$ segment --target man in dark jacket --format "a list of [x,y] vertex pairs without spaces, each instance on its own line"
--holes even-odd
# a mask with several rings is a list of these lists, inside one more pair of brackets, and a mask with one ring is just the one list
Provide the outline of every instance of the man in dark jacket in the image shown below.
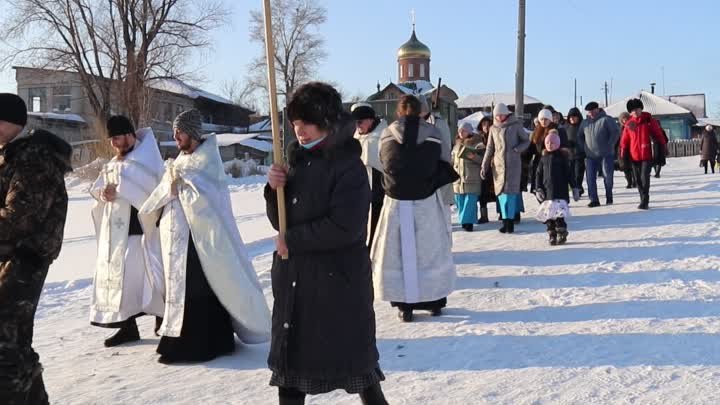
[[584,120],[578,130],[578,137],[584,146],[584,150],[586,157],[586,175],[590,200],[589,207],[596,207],[600,205],[597,189],[597,179],[598,171],[602,169],[606,195],[606,204],[611,205],[613,201],[614,148],[620,136],[618,123],[606,114],[604,110],[600,109],[597,102],[589,102],[584,109],[588,112],[588,119]]
[[70,170],[71,147],[66,142],[46,131],[23,132],[27,119],[27,110],[24,101],[14,94],[0,94],[0,405],[46,405],[48,401],[42,377],[42,368],[37,353],[31,348],[34,317],[49,266],[58,256],[61,248],[68,201],[63,175]]

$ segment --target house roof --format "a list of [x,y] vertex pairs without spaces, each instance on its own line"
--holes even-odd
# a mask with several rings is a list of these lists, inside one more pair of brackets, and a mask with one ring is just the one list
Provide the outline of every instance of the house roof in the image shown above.
[[652,93],[644,91],[639,92],[641,93],[629,96],[605,108],[607,114],[614,117],[618,117],[623,112],[627,112],[627,102],[633,98],[640,98],[644,106],[644,110],[655,116],[676,115],[693,115],[691,111]]
[[715,127],[720,127],[720,118],[698,118],[698,123],[694,126],[700,127],[704,127],[709,124]]
[[51,113],[31,112],[27,112],[28,116],[36,117],[38,118],[55,120],[66,121],[81,123],[86,123],[85,119],[80,116],[76,114],[69,114]]
[[221,96],[208,92],[190,85],[178,79],[158,79],[150,82],[148,86],[155,89],[169,92],[175,94],[183,95],[192,99],[203,98],[223,104],[236,105],[237,107],[237,104],[230,100]]
[[463,123],[468,122],[476,129],[479,124],[483,117],[491,117],[491,113],[484,112],[482,111],[478,111],[458,121],[458,127],[462,127]]
[[702,118],[706,117],[706,99],[705,94],[688,94],[686,95],[671,95],[664,97],[668,100],[690,111],[694,114],[696,118]]
[[[497,93],[473,94],[461,97],[456,102],[459,109],[490,108],[497,104],[502,103],[506,104],[508,106],[515,106],[515,92],[507,92],[505,93]],[[524,105],[535,104],[543,104],[542,101],[528,95],[524,95]]]

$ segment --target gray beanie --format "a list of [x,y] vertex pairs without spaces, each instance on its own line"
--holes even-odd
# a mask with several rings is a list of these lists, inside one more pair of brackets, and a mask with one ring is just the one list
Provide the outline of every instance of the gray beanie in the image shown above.
[[198,141],[202,141],[202,119],[203,117],[200,111],[196,109],[192,109],[181,113],[176,117],[173,123],[173,130],[178,129],[184,132],[192,138]]

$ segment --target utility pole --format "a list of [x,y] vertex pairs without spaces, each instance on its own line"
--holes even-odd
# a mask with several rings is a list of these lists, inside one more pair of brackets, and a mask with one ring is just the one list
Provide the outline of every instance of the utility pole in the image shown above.
[[605,105],[606,108],[609,105],[608,100],[608,93],[609,89],[607,81],[605,81],[604,84]]
[[515,114],[519,119],[524,121],[524,76],[525,54],[525,22],[526,0],[519,0],[518,17],[518,32],[516,77],[515,100]]
[[578,108],[577,107],[577,80],[575,77],[574,82],[574,107]]

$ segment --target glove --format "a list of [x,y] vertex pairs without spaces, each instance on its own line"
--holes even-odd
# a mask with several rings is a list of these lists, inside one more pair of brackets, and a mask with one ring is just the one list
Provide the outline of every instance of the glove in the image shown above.
[[573,200],[577,202],[578,201],[580,200],[580,190],[577,188],[573,188],[572,190],[573,196]]
[[545,201],[545,193],[542,189],[538,189],[535,191],[535,195],[538,202],[541,203]]

